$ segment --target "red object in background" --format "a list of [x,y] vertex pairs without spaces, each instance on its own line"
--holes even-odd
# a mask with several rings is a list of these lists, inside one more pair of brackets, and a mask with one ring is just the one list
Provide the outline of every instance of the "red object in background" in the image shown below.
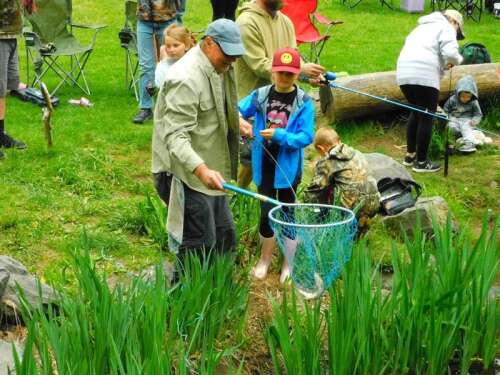
[[[317,12],[316,11],[318,3],[318,0],[285,0],[284,7],[280,10],[290,18],[294,26],[296,36],[296,40],[298,45],[305,43],[311,43],[310,61],[317,62],[319,61],[319,57],[326,41],[330,38],[329,31],[332,26],[343,23],[343,21],[335,21],[331,20]],[[314,22],[327,26],[327,31],[323,34],[321,34]]]
[[22,4],[23,6],[30,15],[36,11],[36,5],[35,0],[22,0]]

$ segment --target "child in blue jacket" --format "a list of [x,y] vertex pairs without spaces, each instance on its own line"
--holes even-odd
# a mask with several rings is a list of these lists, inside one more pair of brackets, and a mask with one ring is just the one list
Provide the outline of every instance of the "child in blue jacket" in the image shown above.
[[[312,99],[300,88],[296,84],[300,71],[300,56],[297,50],[292,48],[282,48],[275,52],[272,64],[272,75],[274,84],[257,89],[239,102],[239,109],[242,116],[247,119],[254,117],[253,128],[252,160],[253,180],[257,187],[260,194],[277,199],[282,202],[289,203],[295,203],[296,189],[301,179],[303,167],[303,149],[312,143],[314,134],[314,107]],[[270,226],[268,215],[270,210],[273,206],[269,203],[261,202],[261,209],[259,230],[262,245],[260,260],[253,269],[254,276],[259,279],[265,279],[276,243],[273,230]],[[297,242],[292,238],[285,238],[285,257],[281,272],[280,282],[284,282],[290,274],[290,269],[288,259],[293,259]]]

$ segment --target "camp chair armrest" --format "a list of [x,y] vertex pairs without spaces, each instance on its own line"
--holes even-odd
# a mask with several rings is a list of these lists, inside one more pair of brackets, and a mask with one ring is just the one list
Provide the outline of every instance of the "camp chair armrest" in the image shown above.
[[95,45],[96,37],[100,30],[107,27],[107,25],[103,24],[94,25],[86,24],[76,24],[70,23],[71,29],[75,28],[82,29],[92,30],[94,31],[91,43],[91,47]]
[[344,22],[341,20],[331,20],[325,16],[317,12],[314,12],[313,15],[317,22],[318,22],[325,25],[334,25],[341,24]]
[[104,24],[93,25],[85,24],[73,24],[72,22],[71,27],[77,28],[97,30],[108,27]]
[[23,31],[23,35],[25,39],[26,46],[30,47],[39,46],[41,45],[41,42],[39,36],[35,32],[31,31],[27,28],[26,27]]

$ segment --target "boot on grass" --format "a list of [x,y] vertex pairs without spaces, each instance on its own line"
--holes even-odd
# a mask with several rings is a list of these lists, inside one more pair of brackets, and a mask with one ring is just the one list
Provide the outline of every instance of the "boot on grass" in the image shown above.
[[273,252],[276,245],[276,241],[274,236],[269,238],[264,237],[260,236],[262,246],[261,247],[261,255],[259,260],[256,266],[252,269],[252,273],[255,278],[262,280],[266,278],[272,259]]
[[284,240],[284,244],[286,252],[283,262],[281,272],[280,279],[280,283],[285,283],[289,279],[292,272],[294,258],[297,246],[297,240],[286,238]]

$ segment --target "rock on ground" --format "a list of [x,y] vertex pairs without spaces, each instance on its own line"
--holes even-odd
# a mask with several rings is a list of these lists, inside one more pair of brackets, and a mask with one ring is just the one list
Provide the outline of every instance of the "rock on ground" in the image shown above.
[[[15,374],[15,366],[12,348],[12,343],[6,341],[0,340],[0,375],[4,375]],[[17,352],[20,358],[22,358],[23,352],[23,346],[19,341],[14,343]]]
[[[444,225],[447,220],[448,214],[450,211],[447,202],[441,196],[436,196],[432,197],[419,198],[414,207],[408,208],[396,215],[389,216],[385,216],[382,218],[382,222],[391,232],[398,233],[404,232],[410,235],[415,229],[417,221],[417,216],[420,216],[421,224],[421,229],[424,233],[433,234],[432,220],[434,214],[438,225]],[[458,224],[452,215],[452,228],[455,233],[458,229]]]
[[20,297],[18,288],[22,289],[26,301],[33,306],[39,305],[40,299],[39,295],[41,290],[41,301],[43,305],[47,305],[54,304],[56,297],[55,291],[50,287],[44,284],[38,282],[37,278],[31,275],[23,265],[11,257],[0,255],[0,317],[14,318],[19,315],[21,307]]

